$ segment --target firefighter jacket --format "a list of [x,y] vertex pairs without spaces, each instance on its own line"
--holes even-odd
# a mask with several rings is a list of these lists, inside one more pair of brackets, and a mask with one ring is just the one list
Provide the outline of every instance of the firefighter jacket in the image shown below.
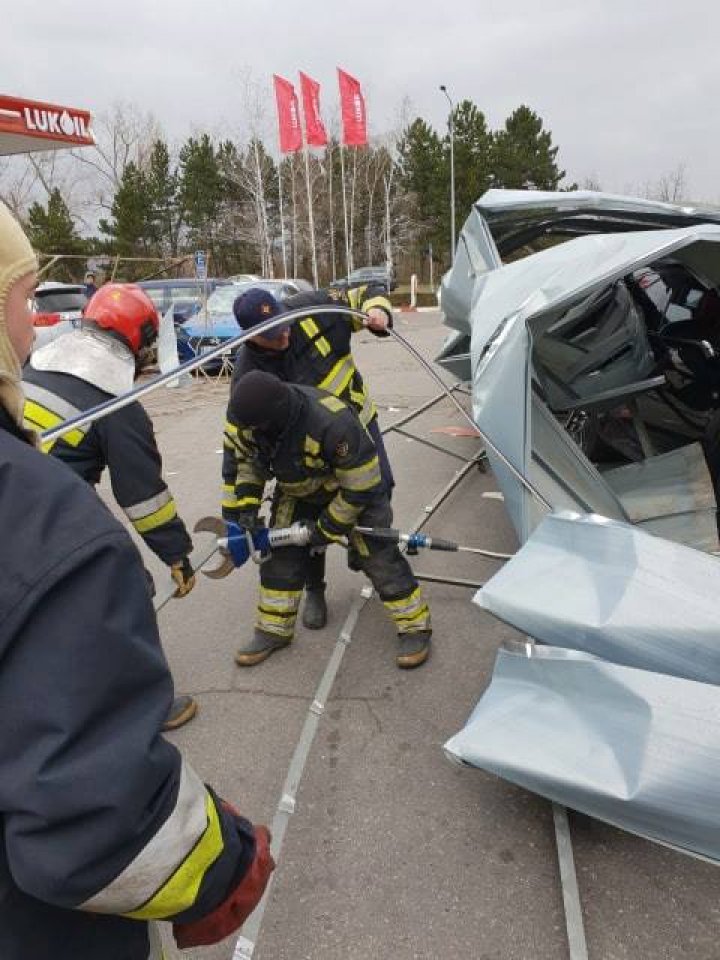
[[[344,290],[333,288],[297,294],[284,302],[289,310],[308,309],[308,316],[291,326],[289,347],[283,351],[267,350],[250,343],[243,345],[237,352],[233,381],[254,370],[262,370],[289,382],[316,387],[333,394],[356,408],[363,423],[367,425],[378,413],[355,365],[351,350],[351,334],[364,328],[360,319],[340,313],[319,314],[314,318],[311,312],[313,307],[341,304],[365,311],[378,307],[386,311],[392,324],[392,309],[381,285],[370,284]],[[381,337],[388,335],[383,332],[374,334]]]
[[[322,314],[314,318],[310,315],[291,326],[289,347],[284,351],[271,351],[247,342],[238,350],[233,377],[233,384],[241,377],[254,370],[268,372],[287,382],[316,387],[335,395],[356,409],[363,424],[368,425],[378,413],[354,363],[351,351],[351,334],[363,328],[360,319],[343,314]],[[254,494],[236,496],[235,476],[240,472],[246,456],[246,447],[230,442],[239,435],[231,413],[228,409],[223,454],[223,515],[228,519],[236,518],[238,512],[257,511],[259,503]],[[340,303],[367,311],[377,306],[386,311],[392,324],[392,309],[381,285],[370,284],[345,290],[333,289],[298,294],[285,301],[290,310]],[[244,431],[246,439],[251,438],[251,432]]]
[[[334,396],[311,387],[290,385],[291,403],[287,426],[279,438],[270,440],[259,430],[249,431],[236,427],[226,433],[225,441],[238,452],[238,457],[224,477],[227,499],[243,510],[259,509],[265,482],[274,476],[281,492],[288,496],[324,505],[317,522],[318,530],[329,540],[338,540],[350,532],[363,510],[378,497],[384,497],[379,463],[375,445],[353,409]],[[233,411],[229,407],[229,417],[233,419]]]
[[129,537],[90,488],[59,463],[35,450],[5,413],[0,413],[0,526],[3,538],[3,572],[0,582],[0,698],[4,731],[0,741],[0,957],[4,960],[149,960],[162,955],[152,944],[150,920],[193,921],[215,910],[245,873],[256,851],[253,826],[226,810],[172,745],[159,734],[174,695],[140,558]]
[[[150,419],[140,403],[135,402],[85,427],[76,428],[42,448],[64,462],[92,486],[98,483],[104,468],[108,466],[113,494],[134,528],[143,538],[150,549],[169,566],[190,554],[192,543],[184,524],[178,516],[175,502],[163,479],[161,458]],[[42,432],[60,425],[65,421],[112,398],[98,387],[70,374],[35,370],[31,361],[23,370],[23,388],[26,398],[24,415],[26,427]]]

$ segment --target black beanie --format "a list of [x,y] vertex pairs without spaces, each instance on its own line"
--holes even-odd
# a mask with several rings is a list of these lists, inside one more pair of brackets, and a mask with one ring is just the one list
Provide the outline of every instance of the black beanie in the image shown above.
[[243,427],[254,427],[278,433],[287,425],[290,409],[290,388],[275,376],[265,372],[253,371],[240,378],[232,391],[230,403],[230,411],[236,423]]

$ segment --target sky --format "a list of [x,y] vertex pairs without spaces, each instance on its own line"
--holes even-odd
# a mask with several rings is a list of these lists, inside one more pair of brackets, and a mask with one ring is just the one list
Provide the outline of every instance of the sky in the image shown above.
[[266,136],[275,139],[271,75],[276,72],[295,82],[301,69],[322,83],[321,103],[328,120],[339,111],[335,67],[341,66],[361,81],[366,97],[371,136],[397,127],[409,97],[412,117],[419,115],[444,132],[448,106],[438,85],[445,84],[454,101],[470,98],[482,109],[494,129],[522,102],[539,113],[560,149],[558,160],[571,181],[595,180],[607,191],[633,193],[684,165],[688,198],[720,202],[720,4],[713,0],[461,0],[419,3],[408,0],[201,0],[124,0],[121,4],[92,0],[35,0],[2,10],[0,92],[103,111],[119,100],[132,101],[156,115],[171,141],[201,130],[232,135],[242,131],[248,115],[248,76],[257,84],[266,108]]

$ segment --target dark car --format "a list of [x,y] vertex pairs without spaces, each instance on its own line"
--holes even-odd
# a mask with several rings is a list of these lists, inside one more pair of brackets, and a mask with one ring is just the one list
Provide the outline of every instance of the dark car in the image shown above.
[[359,286],[363,284],[372,283],[382,284],[388,292],[394,290],[397,285],[393,268],[385,266],[370,266],[357,269],[351,272],[348,277],[338,282],[344,286],[349,287]]
[[210,278],[205,282],[193,278],[188,279],[158,279],[139,282],[137,285],[143,289],[154,303],[159,313],[164,316],[172,306],[174,323],[178,325],[188,320],[202,309],[206,285],[208,298],[218,287],[230,284],[230,280]]

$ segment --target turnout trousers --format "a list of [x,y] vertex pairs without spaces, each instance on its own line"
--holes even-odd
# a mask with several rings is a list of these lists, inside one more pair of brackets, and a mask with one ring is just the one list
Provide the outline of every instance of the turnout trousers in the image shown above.
[[[400,635],[431,632],[430,611],[408,562],[395,544],[363,537],[353,533],[350,539],[349,562],[352,569],[360,570],[369,578]],[[290,546],[277,548],[260,568],[261,585],[257,611],[256,633],[292,641],[303,587],[312,561],[311,548]],[[328,500],[302,499],[292,497],[276,489],[272,505],[270,527],[285,527],[296,521],[315,521],[322,511]],[[388,497],[381,495],[371,502],[358,517],[358,526],[391,527],[392,511]]]

